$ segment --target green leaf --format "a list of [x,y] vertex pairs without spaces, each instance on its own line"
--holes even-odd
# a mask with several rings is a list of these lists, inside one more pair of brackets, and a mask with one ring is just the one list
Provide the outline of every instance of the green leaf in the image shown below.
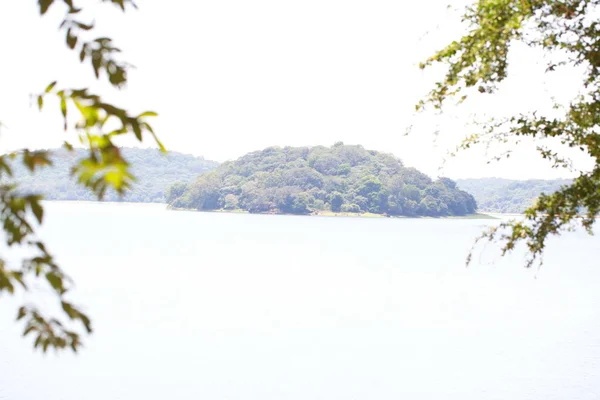
[[40,8],[40,14],[43,15],[48,11],[49,7],[53,4],[54,0],[38,0],[38,1]]
[[166,153],[168,152],[166,148],[155,133],[152,127],[152,126],[147,123],[143,123],[143,125],[145,128],[145,129],[149,131],[153,137],[159,148],[162,153]]
[[12,273],[14,280],[16,280],[23,288],[23,289],[27,290],[27,286],[24,281],[23,278],[23,273],[21,272],[13,272],[13,275]]
[[61,97],[61,102],[60,104],[61,112],[64,118],[66,118],[67,114],[67,108],[66,97],[62,96],[64,97]]
[[87,55],[87,46],[85,43],[82,47],[82,48],[79,55],[80,61],[81,62],[83,62],[85,59]]
[[161,141],[157,138],[157,136],[153,134],[153,135],[161,153],[167,153],[168,151]]
[[41,95],[40,94],[37,98],[38,107],[40,111],[42,110],[43,106],[43,96]]
[[61,277],[54,273],[51,272],[46,274],[46,278],[49,283],[52,287],[54,289],[60,293],[64,291],[63,281]]
[[43,252],[43,253],[47,253],[46,247],[45,247],[44,243],[40,242],[34,242],[30,244],[37,246],[39,250]]
[[57,82],[58,81],[55,81],[51,83],[46,87],[45,92],[47,93],[51,92],[54,87],[56,86]]
[[23,337],[27,336],[27,335],[35,330],[35,327],[31,325],[29,325],[24,331],[22,335]]
[[131,126],[137,139],[140,141],[142,141],[142,134],[140,126],[138,122],[136,121],[132,121]]
[[101,57],[97,56],[95,56],[99,54],[98,52],[93,52],[92,57],[92,64],[95,76],[97,77],[95,78],[99,78],[100,73],[100,69],[102,61]]
[[27,311],[26,307],[23,306],[19,308],[17,316],[17,321],[20,320],[26,316],[27,312]]
[[86,24],[76,21],[75,23],[79,28],[83,30],[88,31],[94,28],[94,24]]
[[61,304],[63,311],[72,319],[76,319],[78,316],[78,312],[73,306],[73,305],[65,301],[62,301]]
[[36,199],[35,201],[31,201],[30,204],[31,209],[36,218],[39,224],[40,223],[41,224],[43,220],[44,212],[43,208],[38,200]]
[[60,106],[62,115],[64,120],[64,125],[63,127],[66,132],[67,128],[67,105],[66,98],[63,94],[63,96],[61,96]]
[[67,29],[66,40],[68,46],[70,49],[74,49],[76,45],[78,40],[77,36],[73,35],[72,32],[71,28]]

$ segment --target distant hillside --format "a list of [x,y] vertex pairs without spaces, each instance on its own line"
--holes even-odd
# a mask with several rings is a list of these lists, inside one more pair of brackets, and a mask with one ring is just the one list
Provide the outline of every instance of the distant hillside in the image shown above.
[[550,194],[556,191],[562,186],[571,183],[571,180],[513,180],[497,178],[483,178],[479,179],[472,179],[456,180],[458,187],[470,193],[474,196],[481,211],[505,213],[523,213],[528,207],[532,205],[536,198],[542,193]]
[[[122,200],[114,193],[110,192],[105,195],[105,201],[153,202],[165,202],[165,190],[175,182],[188,182],[195,178],[198,174],[216,168],[219,163],[202,158],[175,152],[164,154],[155,149],[123,148],[123,154],[131,164],[133,173],[138,180]],[[71,153],[63,149],[54,149],[52,160],[54,165],[43,169],[33,175],[21,165],[15,163],[14,173],[22,191],[43,194],[48,200],[97,200],[88,190],[75,184],[74,178],[70,176],[69,171],[76,161],[84,157],[84,150],[78,149]]]
[[473,214],[476,210],[476,202],[470,194],[457,189],[454,182],[446,178],[433,181],[427,176],[413,168],[407,168],[395,156],[365,149],[361,146],[351,146],[338,143],[331,147],[273,147],[250,153],[234,161],[221,164],[216,170],[200,175],[196,181],[188,185],[177,184],[171,188],[168,200],[173,207],[200,210],[239,209],[257,213],[282,213],[305,214],[330,211],[359,213],[366,212],[379,214],[417,216],[444,216]]

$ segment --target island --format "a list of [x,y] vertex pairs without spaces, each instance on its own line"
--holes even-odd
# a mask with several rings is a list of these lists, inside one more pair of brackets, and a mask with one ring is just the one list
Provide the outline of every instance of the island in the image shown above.
[[192,183],[179,182],[170,187],[166,196],[169,206],[174,209],[209,211],[242,211],[254,213],[317,215],[344,214],[363,214],[385,216],[432,217],[465,216],[474,214],[478,207],[472,195],[458,188],[455,182],[443,177],[435,180],[414,168],[406,167],[401,160],[393,155],[367,149],[359,145],[347,145],[339,142],[330,147],[321,146],[309,147],[271,147],[244,155],[236,160],[223,163],[214,170],[200,174]]

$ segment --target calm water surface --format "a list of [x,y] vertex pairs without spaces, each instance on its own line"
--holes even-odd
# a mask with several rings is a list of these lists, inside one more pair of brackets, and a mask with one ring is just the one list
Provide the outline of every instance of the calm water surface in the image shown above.
[[322,218],[181,212],[167,211],[161,205],[50,203],[43,235],[63,266],[77,282],[76,298],[93,317],[95,332],[79,355],[32,353],[29,342],[20,338],[20,327],[12,323],[17,305],[5,296],[0,301],[0,400],[129,400],[200,399],[221,400],[342,399],[347,400],[448,399],[453,400],[600,399],[600,239],[576,232],[553,245],[540,272],[522,269],[522,254],[499,260],[493,245],[475,257],[476,265],[465,269],[464,258],[476,234],[495,221]]

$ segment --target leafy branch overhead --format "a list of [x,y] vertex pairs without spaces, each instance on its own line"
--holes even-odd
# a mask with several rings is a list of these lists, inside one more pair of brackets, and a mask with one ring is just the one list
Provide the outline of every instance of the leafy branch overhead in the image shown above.
[[[35,335],[34,347],[39,347],[44,351],[51,347],[57,349],[70,348],[75,351],[81,346],[80,332],[92,333],[91,320],[83,311],[66,298],[73,284],[55,261],[35,232],[37,225],[43,222],[44,211],[40,195],[25,194],[19,189],[18,182],[0,185],[0,221],[9,246],[28,247],[36,256],[22,260],[21,265],[17,266],[0,259],[0,293],[14,294],[17,289],[26,291],[30,288],[29,281],[42,278],[58,298],[63,320],[45,315],[34,305],[23,305],[18,312],[18,320],[25,321],[24,336]],[[72,166],[71,171],[80,185],[88,188],[100,199],[111,189],[122,196],[134,179],[129,164],[114,141],[118,136],[133,135],[141,142],[148,133],[164,153],[164,149],[147,119],[158,115],[150,111],[134,114],[125,109],[105,101],[98,95],[85,88],[58,88],[56,82],[51,82],[37,98],[37,104],[41,111],[49,97],[57,100],[64,123],[63,129],[77,132],[81,144],[87,148],[87,156]],[[110,85],[120,89],[126,85],[129,65],[116,58],[120,51],[109,37],[101,37],[86,41],[83,37],[85,32],[93,32],[95,24],[77,19],[81,10],[80,3],[73,0],[38,0],[40,15],[44,15],[54,6],[62,4],[66,12],[58,28],[64,33],[67,47],[77,53],[81,63],[89,63],[96,78],[105,77]],[[12,177],[15,163],[23,163],[34,175],[42,168],[52,165],[50,151],[32,151],[26,150],[0,156],[0,177],[5,183]],[[125,11],[128,6],[136,6],[131,0],[102,0]],[[73,146],[65,141],[65,149],[73,150]],[[76,121],[72,126],[68,123],[72,120]]]
[[[430,107],[441,110],[451,98],[458,98],[460,103],[470,95],[495,93],[499,84],[507,78],[509,54],[512,45],[518,41],[534,49],[541,49],[549,54],[551,60],[561,57],[559,61],[548,61],[546,73],[565,67],[580,67],[585,71],[578,96],[567,106],[556,105],[551,115],[524,112],[505,119],[497,119],[485,125],[480,133],[466,138],[458,148],[466,149],[477,143],[495,141],[506,142],[510,139],[528,137],[539,139],[554,138],[564,145],[580,150],[595,162],[592,171],[581,171],[572,183],[551,194],[541,195],[537,202],[525,212],[525,221],[511,221],[485,233],[481,239],[502,241],[504,252],[510,251],[520,242],[524,242],[529,251],[528,267],[539,261],[549,236],[558,234],[578,224],[590,232],[600,210],[600,112],[600,25],[597,20],[600,2],[596,0],[480,0],[466,9],[463,20],[468,26],[466,34],[448,45],[421,64],[421,68],[427,68],[435,64],[444,64],[447,68],[445,78],[436,84],[427,97],[416,106],[420,110]],[[568,159],[542,145],[537,149],[543,158],[551,161],[554,167],[572,167]]]
[[[113,144],[112,139],[118,136],[133,133],[138,140],[142,140],[144,131],[151,134],[158,144],[161,150],[165,151],[164,147],[158,139],[147,119],[158,115],[153,112],[145,112],[138,115],[132,115],[126,110],[105,102],[98,96],[89,93],[87,89],[55,90],[56,83],[52,82],[43,94],[38,95],[38,105],[41,111],[46,96],[53,95],[59,100],[61,112],[64,119],[64,128],[68,130],[68,117],[69,109],[74,109],[78,116],[78,121],[74,128],[81,132],[82,142],[86,143],[89,149],[89,157],[80,161],[73,167],[72,172],[77,178],[79,183],[91,189],[99,198],[103,197],[107,189],[111,188],[122,194],[131,184],[133,176],[129,171],[129,165],[122,155],[118,147]],[[117,126],[108,131],[104,127],[108,125]]]

